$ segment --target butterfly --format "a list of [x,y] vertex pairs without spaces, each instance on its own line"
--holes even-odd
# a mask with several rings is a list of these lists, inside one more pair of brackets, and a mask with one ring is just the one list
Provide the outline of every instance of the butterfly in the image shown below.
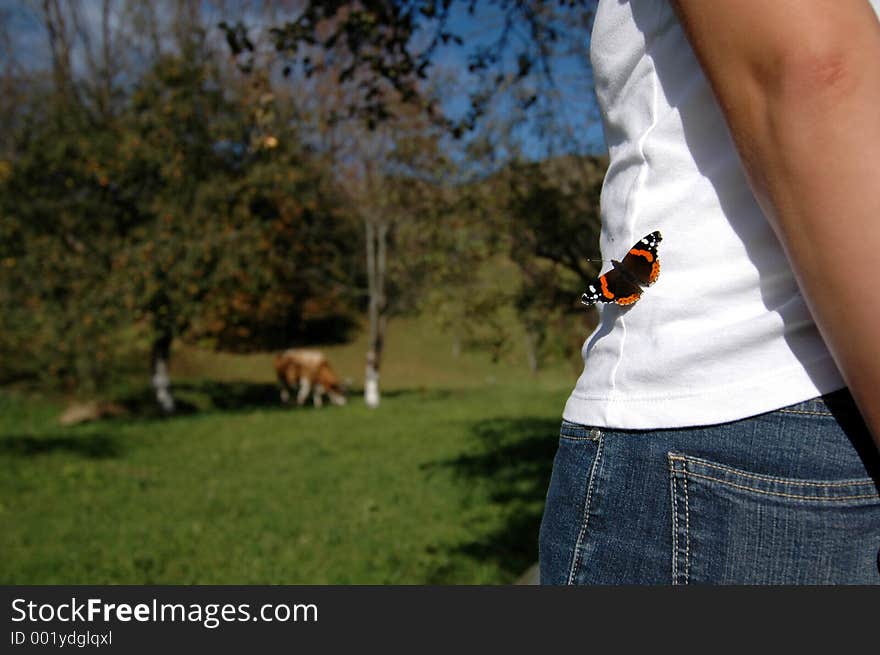
[[657,249],[662,237],[659,231],[654,231],[643,238],[631,248],[621,262],[612,259],[613,269],[591,281],[580,301],[588,307],[598,302],[613,303],[620,305],[632,305],[639,299],[643,291],[642,287],[650,286],[659,278],[660,264]]

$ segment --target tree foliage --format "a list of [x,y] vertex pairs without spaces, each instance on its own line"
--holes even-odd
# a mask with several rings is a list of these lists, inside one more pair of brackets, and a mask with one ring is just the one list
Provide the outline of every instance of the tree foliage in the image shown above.
[[[487,348],[499,357],[521,330],[528,335],[533,366],[565,340],[561,336],[573,323],[582,282],[595,271],[598,196],[603,162],[595,158],[512,159],[512,164],[481,167],[450,152],[448,135],[462,136],[478,124],[511,138],[511,111],[502,130],[485,116],[497,93],[512,89],[517,111],[552,110],[555,59],[563,43],[581,38],[595,3],[445,0],[303,2],[292,19],[265,23],[272,56],[261,59],[253,29],[231,16],[218,29],[205,26],[198,2],[103,2],[97,15],[101,40],[85,25],[88,3],[47,0],[33,6],[45,22],[50,54],[47,69],[28,76],[19,64],[4,67],[2,84],[17,101],[0,105],[7,126],[0,147],[0,380],[31,375],[72,390],[109,385],[127,353],[160,350],[166,359],[172,339],[183,339],[219,349],[249,351],[348,338],[363,313],[376,318],[369,349],[380,357],[384,322],[392,316],[421,310],[433,314],[460,343]],[[465,115],[445,116],[437,55],[446,45],[461,48],[472,83]],[[499,20],[492,32],[473,44],[460,34],[458,17],[487,9]],[[469,142],[496,153],[500,138]],[[7,54],[9,42],[0,28],[0,48]],[[465,172],[495,171],[477,178]]]
[[0,263],[0,296],[11,311],[4,314],[0,350],[11,355],[27,351],[29,357],[4,357],[4,376],[39,375],[69,387],[93,387],[105,384],[122,351],[139,338],[151,340],[179,337],[197,339],[225,349],[246,350],[284,346],[324,335],[324,339],[343,339],[354,324],[358,308],[349,291],[359,272],[352,253],[359,250],[358,231],[341,210],[324,163],[301,146],[292,128],[264,120],[271,100],[264,95],[230,97],[215,68],[191,54],[160,58],[132,90],[127,106],[113,119],[96,120],[86,107],[56,95],[35,104],[14,141],[13,156],[0,164]]
[[456,335],[463,345],[486,349],[499,357],[509,350],[518,333],[524,332],[531,368],[538,369],[549,356],[572,357],[581,346],[586,329],[595,321],[594,313],[585,313],[578,300],[588,280],[598,272],[599,196],[608,158],[567,156],[538,162],[517,162],[489,178],[461,187],[444,220],[433,233],[442,264],[425,300],[444,328]]
[[[552,115],[560,78],[554,58],[575,55],[584,58],[584,38],[595,12],[596,0],[567,0],[553,3],[540,0],[492,0],[480,3],[474,0],[308,0],[294,18],[269,27],[272,46],[282,56],[285,76],[297,68],[307,77],[333,71],[338,81],[354,90],[345,109],[334,116],[360,118],[370,129],[397,116],[401,104],[414,104],[458,138],[476,128],[500,92],[513,88],[518,92],[511,95],[518,110]],[[437,68],[438,53],[450,45],[464,50],[467,73],[474,78],[468,93],[468,109],[460,116],[451,117],[441,107],[441,97],[425,94],[426,83]],[[231,52],[243,70],[250,70],[257,54],[250,27],[241,20],[221,23]],[[494,25],[477,40],[462,31],[463,18],[479,14],[490,15]],[[577,72],[589,83],[589,66],[567,72]]]
[[510,223],[510,257],[517,264],[522,276],[514,302],[528,336],[532,368],[537,368],[546,354],[549,336],[554,335],[563,355],[569,356],[580,347],[584,331],[576,329],[571,335],[570,326],[583,327],[583,321],[572,321],[572,317],[583,317],[585,313],[579,299],[588,280],[598,272],[600,257],[598,242],[600,225],[599,198],[607,164],[605,157],[577,157],[567,156],[541,162],[514,165],[506,173],[506,202]]

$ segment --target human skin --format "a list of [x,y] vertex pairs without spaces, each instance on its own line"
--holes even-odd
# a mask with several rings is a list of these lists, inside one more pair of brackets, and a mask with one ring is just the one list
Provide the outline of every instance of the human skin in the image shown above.
[[672,3],[723,111],[756,199],[779,237],[815,321],[880,450],[880,274],[873,268],[880,260],[880,24],[866,0],[676,0]]

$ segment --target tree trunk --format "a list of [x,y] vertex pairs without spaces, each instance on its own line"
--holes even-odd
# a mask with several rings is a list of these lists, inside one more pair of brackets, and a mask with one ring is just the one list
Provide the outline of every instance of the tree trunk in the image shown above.
[[453,335],[452,350],[452,355],[453,359],[459,359],[461,355],[462,349],[462,339],[460,334],[456,328],[456,330]]
[[526,355],[530,371],[534,374],[538,372],[539,366],[539,361],[537,349],[538,343],[538,337],[530,330],[526,330]]
[[366,366],[364,392],[365,402],[368,407],[375,408],[380,404],[379,374],[384,341],[385,330],[387,322],[385,288],[386,250],[388,227],[384,222],[375,222],[369,216],[365,222],[366,236],[368,289],[369,299],[369,334],[368,351],[366,357]]
[[151,357],[152,384],[157,402],[165,414],[173,413],[175,409],[175,403],[170,388],[169,362],[172,337],[168,332],[158,337],[154,342]]

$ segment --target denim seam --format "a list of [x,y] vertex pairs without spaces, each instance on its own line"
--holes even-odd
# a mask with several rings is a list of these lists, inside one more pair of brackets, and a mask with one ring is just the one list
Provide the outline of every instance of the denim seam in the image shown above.
[[807,415],[818,416],[822,416],[829,417],[834,415],[830,412],[816,411],[801,410],[785,409],[776,410],[781,413],[794,414]]
[[581,527],[575,545],[572,562],[568,579],[568,585],[573,585],[581,564],[583,542],[586,535],[591,508],[593,492],[595,483],[601,460],[603,447],[603,441],[601,432],[596,440],[597,446],[597,450],[593,465],[590,470],[588,486],[584,504]]
[[678,539],[678,526],[677,505],[676,480],[674,459],[670,457],[669,460],[670,482],[672,513],[672,584],[676,586],[677,582]]
[[[689,504],[688,497],[686,460],[668,453],[672,507],[672,585],[689,584],[690,553],[689,542]],[[680,546],[680,532],[684,542],[684,567],[683,580],[680,576],[679,565],[681,557]],[[679,506],[683,497],[684,524],[682,527],[679,515]]]
[[564,439],[574,441],[598,441],[603,432],[598,428],[590,426],[586,426],[573,423],[563,420],[560,432],[560,439]]
[[719,478],[698,474],[690,471],[686,474],[694,477],[712,481],[744,490],[767,495],[797,499],[829,502],[862,499],[880,499],[880,495],[876,494],[854,495],[831,497],[811,496],[791,494],[780,492],[762,490],[752,487],[737,484]]
[[593,441],[595,442],[599,440],[600,436],[590,436],[592,435],[584,436],[576,436],[565,434],[561,434],[559,439],[574,441]]
[[[795,479],[755,474],[701,460],[691,460],[693,464],[726,472],[736,476],[770,482],[777,482],[795,486],[826,487],[869,486],[876,484],[873,480],[862,480],[856,479],[849,481],[829,481],[825,482],[821,481],[795,480]],[[685,460],[685,458],[674,458]]]
[[686,585],[689,584],[689,570],[690,560],[689,537],[689,504],[688,500],[687,471],[686,464],[683,468],[683,481],[685,508],[685,565],[684,580]]

